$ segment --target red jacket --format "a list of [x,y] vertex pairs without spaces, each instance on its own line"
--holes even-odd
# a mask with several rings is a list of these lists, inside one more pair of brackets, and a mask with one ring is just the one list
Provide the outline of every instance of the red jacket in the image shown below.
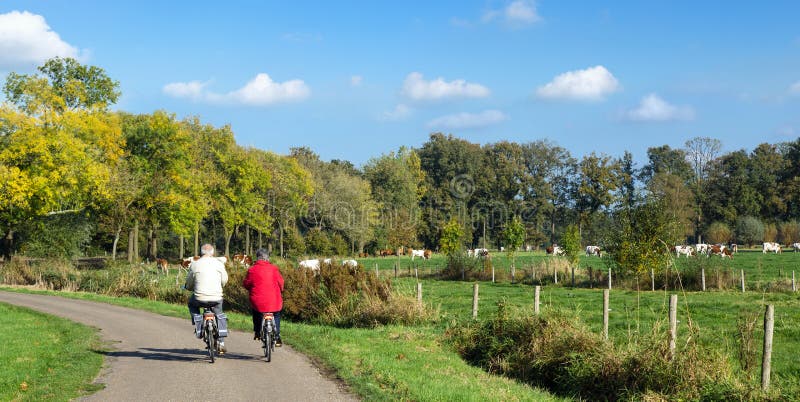
[[282,293],[284,286],[284,281],[277,267],[269,262],[262,260],[258,260],[248,271],[243,283],[244,288],[248,290],[250,295],[249,297],[251,305],[254,309],[260,312],[279,312],[282,308]]

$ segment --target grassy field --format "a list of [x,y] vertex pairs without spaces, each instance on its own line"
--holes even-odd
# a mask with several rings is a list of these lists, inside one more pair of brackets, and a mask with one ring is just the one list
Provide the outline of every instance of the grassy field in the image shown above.
[[[414,267],[419,270],[424,302],[439,312],[440,318],[432,324],[413,327],[386,326],[373,329],[347,329],[287,322],[283,332],[288,343],[312,356],[347,382],[357,394],[368,399],[451,400],[497,399],[501,394],[504,400],[545,400],[553,397],[547,393],[510,380],[490,375],[463,362],[441,338],[448,326],[471,317],[472,282],[437,280],[437,273],[445,264],[444,257],[436,255],[430,260],[391,257],[358,259],[360,263],[372,271],[377,265],[382,278],[392,278],[396,290],[408,294],[415,293]],[[800,253],[767,254],[752,251],[738,253],[732,261],[705,257],[675,259],[675,266],[681,270],[706,268],[709,292],[686,292],[679,290],[639,292],[615,288],[611,295],[610,336],[615,343],[635,341],[638,334],[647,333],[657,321],[666,319],[669,293],[679,294],[679,341],[691,336],[707,347],[726,352],[733,366],[739,366],[737,336],[738,326],[746,318],[757,321],[751,337],[760,360],[764,304],[776,306],[775,343],[773,354],[773,384],[781,388],[788,399],[800,399],[800,295],[791,291],[791,269],[800,268]],[[569,286],[568,267],[563,258],[546,256],[542,253],[522,253],[516,258],[517,280],[512,285],[509,273],[510,260],[504,254],[494,253],[492,259],[498,283],[480,282],[479,319],[488,318],[495,310],[499,299],[533,312],[533,285],[542,284],[541,308],[571,310],[594,330],[600,332],[602,324],[602,292],[596,287],[607,284],[594,282],[595,289],[589,289],[588,267],[606,272],[605,260],[594,257],[582,257],[576,272],[578,287]],[[185,306],[132,298],[119,298],[82,293],[69,296],[115,303],[180,317],[185,315]],[[141,297],[177,300],[175,271],[169,276],[157,275],[153,272],[135,272],[135,280],[155,286]],[[712,272],[731,272],[724,290],[717,289]],[[247,316],[231,314],[232,328],[247,329],[249,320]],[[738,292],[738,270],[745,270],[747,293]],[[757,367],[746,374],[757,385],[761,370]],[[559,285],[553,284],[552,273],[555,269],[561,275]],[[101,281],[104,272],[91,273]],[[393,279],[396,262],[399,279]]]
[[99,389],[100,385],[92,384],[103,363],[103,355],[97,352],[100,346],[98,335],[93,329],[61,318],[6,304],[0,302],[0,343],[2,350],[0,354],[0,400],[66,401]]

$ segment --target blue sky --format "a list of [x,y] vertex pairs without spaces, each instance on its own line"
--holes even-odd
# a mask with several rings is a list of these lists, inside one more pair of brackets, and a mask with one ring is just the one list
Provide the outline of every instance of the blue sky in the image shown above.
[[202,2],[12,1],[0,2],[0,76],[9,71],[30,72],[48,56],[71,56],[100,67],[120,83],[123,95],[116,108],[141,114],[163,109],[183,116],[195,115],[214,125],[231,124],[239,143],[286,154],[292,146],[308,145],[325,159],[348,159],[357,165],[402,146],[420,147],[432,132],[442,131],[480,144],[505,140],[524,142],[547,138],[571,151],[577,158],[594,151],[620,157],[628,149],[640,164],[646,160],[646,148],[666,144],[679,148],[689,139],[701,135],[721,139],[725,152],[800,138],[800,2],[757,2],[633,1],[579,2],[544,0],[429,2]]

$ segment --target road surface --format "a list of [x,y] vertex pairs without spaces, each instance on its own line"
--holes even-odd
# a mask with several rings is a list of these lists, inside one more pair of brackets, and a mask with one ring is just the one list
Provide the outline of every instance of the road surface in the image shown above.
[[356,397],[346,392],[340,382],[328,378],[303,355],[286,346],[276,349],[271,363],[265,362],[259,342],[253,340],[250,332],[232,331],[226,342],[228,352],[211,364],[201,340],[196,339],[189,318],[179,319],[107,304],[42,295],[25,294],[0,291],[0,301],[33,309],[65,318],[100,329],[101,339],[109,345],[104,367],[96,381],[105,384],[105,389],[82,399],[94,401],[213,401],[217,400],[234,401],[354,401]]

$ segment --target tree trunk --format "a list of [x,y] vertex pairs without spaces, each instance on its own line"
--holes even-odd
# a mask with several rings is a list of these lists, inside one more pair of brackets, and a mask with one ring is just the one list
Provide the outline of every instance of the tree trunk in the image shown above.
[[244,254],[247,255],[252,255],[250,234],[250,229],[249,225],[246,225],[245,230],[245,250]]
[[284,252],[283,229],[283,225],[279,223],[279,235],[280,253],[281,258],[285,258]]
[[233,233],[236,229],[235,226],[232,232],[228,230],[227,226],[223,226],[225,238],[225,247],[224,254],[227,258],[229,255],[229,249],[230,243]]
[[134,252],[133,263],[139,262],[140,255],[139,244],[138,239],[139,241],[139,223],[137,219],[135,222],[133,233],[133,240],[134,238],[133,244]]
[[13,242],[14,236],[14,231],[10,228],[2,240],[2,244],[0,244],[0,253],[5,261],[10,261],[14,246]]
[[128,241],[127,258],[129,263],[133,263],[134,253],[135,253],[134,246],[134,237],[133,228],[131,228],[128,232]]
[[115,235],[112,248],[112,260],[116,260],[117,247],[120,236],[120,235],[122,228],[121,226],[118,226]]
[[194,236],[194,252],[193,256],[198,256],[199,254],[199,224],[197,224],[195,229]]
[[179,250],[179,258],[182,260],[184,257],[185,250],[184,249],[184,244],[185,242],[184,235],[180,235],[180,240],[179,238],[180,243]]
[[258,248],[261,249],[263,248],[263,244],[262,240],[263,236],[262,237],[262,233],[259,229],[258,234]]

